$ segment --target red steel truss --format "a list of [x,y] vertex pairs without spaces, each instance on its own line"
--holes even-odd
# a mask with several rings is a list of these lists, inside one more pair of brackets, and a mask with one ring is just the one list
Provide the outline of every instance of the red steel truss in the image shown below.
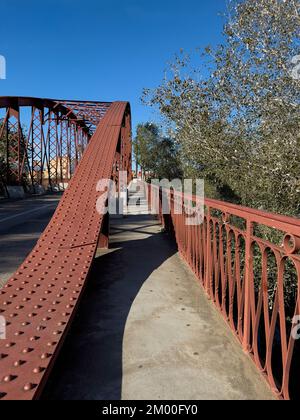
[[105,102],[79,101],[55,100],[56,102],[66,107],[72,111],[77,117],[80,120],[93,131],[94,131],[101,120],[107,111],[111,104],[111,103]]
[[82,155],[95,129],[110,107],[111,103],[93,102],[83,102],[63,101],[46,99],[9,97],[0,97],[0,112],[2,109],[2,118],[0,117],[0,142],[5,151],[1,150],[5,168],[1,170],[1,180],[2,186],[17,185],[23,185],[28,192],[35,192],[38,186],[42,186],[47,189],[63,191],[71,178]]
[[[60,168],[65,164],[69,179],[74,174],[51,221],[32,252],[14,275],[0,292],[0,315],[7,320],[7,340],[0,340],[0,400],[26,400],[35,399],[39,397],[67,333],[81,297],[98,244],[104,241],[102,236],[107,234],[106,217],[100,216],[96,209],[96,202],[101,194],[95,190],[99,179],[109,179],[113,176],[117,177],[116,168],[127,172],[130,180],[131,172],[131,117],[129,104],[125,102],[116,102],[106,107],[106,112],[98,115],[100,122],[91,140],[85,120],[78,119],[77,111],[55,101],[18,98],[0,98],[0,104],[7,109],[5,124],[1,127],[6,127],[12,117],[17,121],[16,134],[23,140],[17,143],[16,149],[9,148],[10,156],[13,156],[15,165],[11,167],[20,178],[25,164],[30,166],[30,161],[35,161],[35,166],[30,168],[34,182],[44,183],[43,168],[49,167],[49,182],[65,182],[65,177],[61,177]],[[21,106],[32,106],[31,123],[27,138],[22,136],[19,110]],[[66,154],[73,157],[62,162]],[[34,144],[34,153],[28,146]]]

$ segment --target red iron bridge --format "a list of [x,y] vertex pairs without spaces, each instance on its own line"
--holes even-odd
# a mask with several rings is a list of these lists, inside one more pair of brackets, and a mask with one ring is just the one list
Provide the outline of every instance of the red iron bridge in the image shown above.
[[[130,104],[126,102],[97,102],[15,97],[0,97],[0,193],[4,198],[0,202],[0,254],[12,259],[22,236],[13,237],[15,246],[10,248],[4,231],[17,213],[26,225],[26,215],[36,215],[34,207],[25,207],[13,198],[20,193],[25,195],[24,205],[32,200],[42,200],[43,195],[57,200],[51,220],[44,219],[45,224],[29,252],[20,253],[20,257],[26,257],[17,270],[0,284],[0,316],[6,327],[5,338],[0,339],[0,400],[31,400],[55,397],[55,389],[64,397],[63,382],[72,388],[72,396],[80,398],[168,399],[173,397],[179,399],[243,399],[297,399],[300,395],[300,346],[296,332],[299,314],[300,238],[300,220],[215,200],[205,199],[204,222],[198,226],[186,226],[186,214],[175,214],[175,192],[170,192],[171,210],[170,215],[159,214],[158,218],[147,214],[150,204],[141,189],[141,200],[146,210],[138,215],[122,218],[100,215],[95,206],[101,194],[96,187],[100,179],[111,179],[118,185],[120,173],[127,173],[128,182],[132,181],[131,124]],[[85,378],[73,372],[75,364],[86,374]],[[111,376],[119,377],[117,386],[107,370],[111,364]],[[192,196],[189,205],[194,205],[199,198]],[[119,350],[111,350],[116,342]],[[88,321],[92,312],[95,321]],[[160,190],[160,201],[165,192]]]

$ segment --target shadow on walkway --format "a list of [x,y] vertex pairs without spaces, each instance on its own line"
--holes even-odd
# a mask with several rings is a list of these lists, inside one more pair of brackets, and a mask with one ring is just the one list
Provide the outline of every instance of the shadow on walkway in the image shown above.
[[160,227],[152,218],[141,216],[128,218],[124,220],[114,220],[111,235],[111,249],[96,258],[93,267],[80,307],[70,332],[43,394],[42,399],[51,400],[120,400],[122,384],[122,357],[124,332],[127,319],[133,303],[141,288],[150,275],[168,259],[177,252],[174,241],[169,240],[167,235],[160,233]]

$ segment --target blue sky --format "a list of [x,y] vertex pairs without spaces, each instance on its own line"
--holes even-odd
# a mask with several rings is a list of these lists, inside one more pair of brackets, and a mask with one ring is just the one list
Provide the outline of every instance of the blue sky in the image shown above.
[[197,47],[204,47],[208,44],[216,44],[221,41],[223,20],[219,13],[225,10],[226,0],[96,0],[1,0],[0,54],[5,56],[7,63],[7,81],[0,80],[0,95],[10,95],[89,100],[129,100],[132,106],[133,124],[154,119],[153,111],[139,103],[143,87],[156,87],[162,79],[167,64],[181,48],[190,51]]

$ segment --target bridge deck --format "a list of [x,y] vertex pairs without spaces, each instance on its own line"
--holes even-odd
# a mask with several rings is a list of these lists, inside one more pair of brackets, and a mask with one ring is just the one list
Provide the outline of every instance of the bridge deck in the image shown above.
[[44,394],[44,399],[170,399],[274,399],[273,395],[250,360],[243,352],[225,323],[207,299],[193,275],[179,257],[172,243],[166,234],[160,232],[160,226],[153,218],[141,215],[112,221],[111,250],[99,254],[77,317]]

